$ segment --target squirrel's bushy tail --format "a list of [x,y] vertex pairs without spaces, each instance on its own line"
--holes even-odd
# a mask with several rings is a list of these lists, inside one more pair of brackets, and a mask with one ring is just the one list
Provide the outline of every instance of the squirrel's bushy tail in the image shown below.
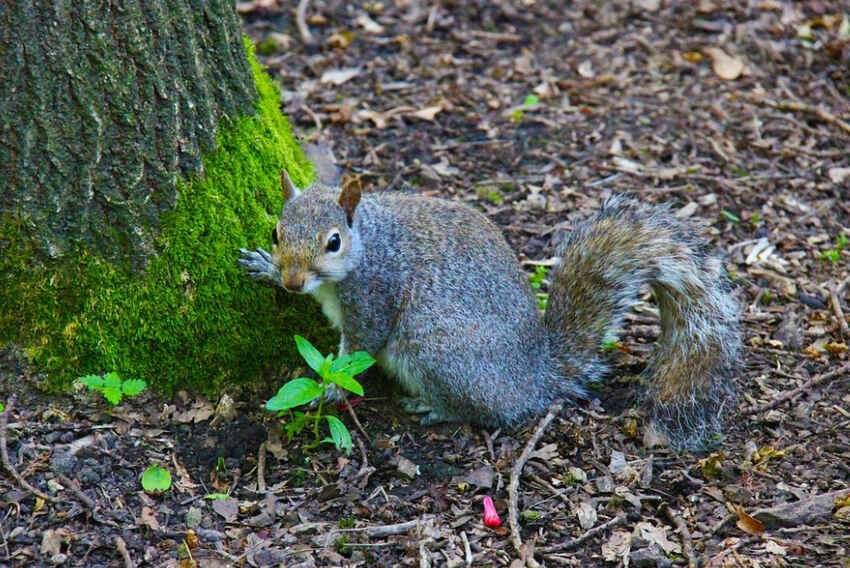
[[700,449],[721,431],[723,414],[733,406],[736,389],[732,378],[741,341],[738,320],[738,308],[721,262],[699,237],[699,231],[688,222],[675,218],[666,207],[647,205],[627,196],[620,195],[609,198],[595,217],[572,232],[559,250],[560,264],[554,269],[545,323],[562,342],[587,354],[598,353],[605,343],[615,340],[625,315],[637,300],[641,286],[650,285],[660,308],[661,332],[654,354],[645,372],[646,394],[654,428],[667,435],[672,445],[680,449]]

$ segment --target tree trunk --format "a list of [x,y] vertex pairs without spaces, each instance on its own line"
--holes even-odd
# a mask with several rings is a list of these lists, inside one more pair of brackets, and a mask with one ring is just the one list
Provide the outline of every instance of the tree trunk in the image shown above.
[[78,375],[115,370],[169,387],[194,385],[212,391],[224,381],[250,379],[292,354],[290,325],[316,314],[310,307],[288,303],[276,310],[274,294],[244,279],[235,266],[236,250],[244,246],[264,245],[281,203],[277,182],[280,169],[286,168],[297,183],[306,183],[312,172],[278,107],[278,93],[246,48],[231,0],[125,0],[119,3],[85,0],[40,0],[0,3],[0,231],[0,342],[17,342],[61,386]]
[[250,113],[256,95],[231,1],[143,0],[109,3],[87,0],[15,2],[0,7],[0,77],[4,77],[0,100],[0,177],[5,183],[0,206],[20,217],[37,234],[39,247],[54,258],[79,241],[110,258],[142,260],[150,253],[161,215],[173,207],[177,198],[177,178],[201,170],[201,153],[210,148],[220,119]]

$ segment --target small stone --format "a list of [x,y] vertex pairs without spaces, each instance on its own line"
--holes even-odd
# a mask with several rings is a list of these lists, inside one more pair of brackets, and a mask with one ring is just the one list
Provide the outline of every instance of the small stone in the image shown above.
[[582,469],[577,467],[570,467],[568,470],[569,479],[573,482],[578,484],[582,484],[587,482],[587,476],[586,472]]
[[202,511],[198,508],[194,507],[190,507],[186,514],[185,518],[186,526],[193,529],[197,528],[200,524],[202,520]]

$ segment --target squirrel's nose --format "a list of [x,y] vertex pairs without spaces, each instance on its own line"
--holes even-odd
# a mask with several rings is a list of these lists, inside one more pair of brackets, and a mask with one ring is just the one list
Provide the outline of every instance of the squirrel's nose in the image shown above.
[[288,272],[283,279],[282,284],[285,289],[290,292],[301,292],[304,286],[305,280],[304,274],[299,272]]

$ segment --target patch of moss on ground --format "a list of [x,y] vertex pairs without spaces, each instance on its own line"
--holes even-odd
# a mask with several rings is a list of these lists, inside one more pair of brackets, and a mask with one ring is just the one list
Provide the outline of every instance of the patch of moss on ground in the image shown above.
[[215,150],[204,156],[202,174],[180,183],[177,207],[165,216],[157,244],[158,254],[141,273],[128,266],[108,263],[94,251],[80,250],[57,261],[33,266],[33,230],[25,220],[8,214],[0,222],[0,345],[11,342],[21,345],[37,368],[47,374],[49,386],[62,388],[80,375],[115,370],[127,377],[142,378],[165,391],[183,387],[213,395],[224,384],[240,383],[261,377],[266,371],[297,359],[292,334],[299,333],[317,341],[331,336],[323,318],[312,303],[287,296],[282,302],[273,289],[251,282],[235,264],[239,247],[268,246],[270,232],[282,204],[278,173],[285,167],[298,185],[305,185],[313,175],[312,167],[300,149],[285,118],[280,114],[278,89],[249,52],[258,94],[254,116],[238,118],[219,128]]

